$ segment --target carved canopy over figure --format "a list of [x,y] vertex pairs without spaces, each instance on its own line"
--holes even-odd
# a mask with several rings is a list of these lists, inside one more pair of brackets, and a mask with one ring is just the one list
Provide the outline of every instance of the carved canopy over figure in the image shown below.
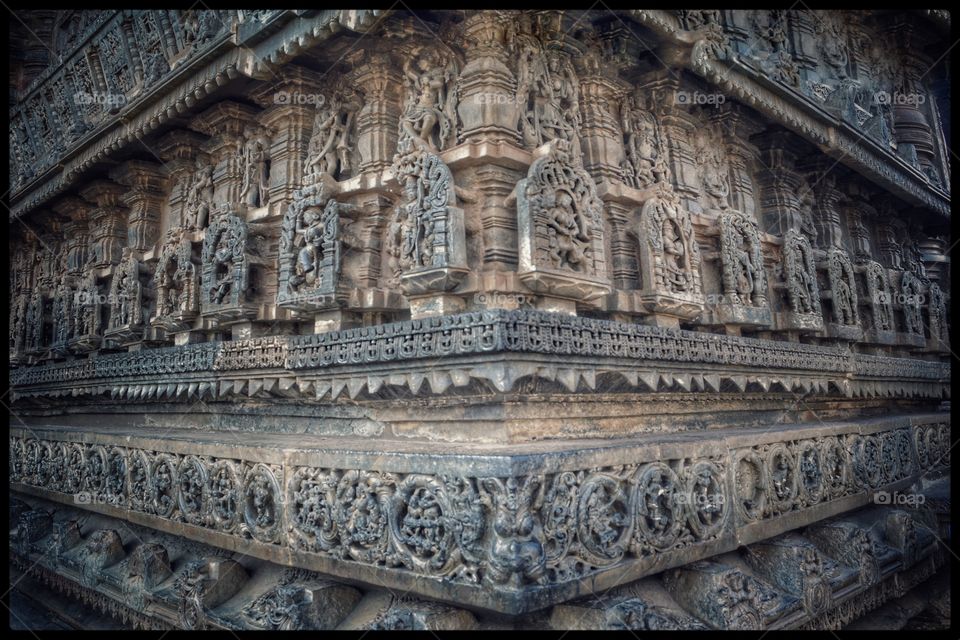
[[454,142],[456,131],[456,114],[457,98],[456,83],[459,76],[459,64],[454,55],[421,45],[412,51],[403,66],[405,82],[405,104],[400,120],[400,133],[397,150],[402,154],[418,149],[435,154],[448,147]]
[[903,271],[901,278],[901,302],[903,310],[906,333],[924,335],[922,313],[922,302],[924,295],[924,287],[922,282],[912,271]]
[[647,200],[640,214],[641,260],[644,288],[668,294],[685,294],[698,297],[702,294],[700,271],[701,259],[699,247],[695,238],[690,215],[683,207],[676,193],[665,184],[658,190],[657,195]]
[[246,255],[247,225],[238,215],[231,213],[218,217],[207,230],[204,240],[201,258],[202,268],[202,305],[239,304],[247,292],[249,273],[249,266]]
[[845,251],[841,249],[831,249],[828,253],[828,276],[832,293],[832,304],[834,320],[837,324],[849,326],[859,325],[859,314],[854,271],[850,260]]
[[873,328],[879,331],[893,331],[895,327],[893,318],[891,293],[888,276],[885,268],[875,261],[871,261],[866,264],[865,273],[868,295],[873,317]]
[[701,168],[701,182],[704,196],[708,207],[715,210],[725,210],[729,205],[730,186],[729,179],[729,169],[726,158],[726,147],[722,130],[716,124],[699,130],[695,135],[694,144],[696,155]]
[[723,272],[723,289],[732,304],[751,306],[764,306],[766,302],[766,281],[758,226],[755,220],[738,211],[731,210],[722,214],[719,219],[721,234],[721,257]]
[[820,314],[820,300],[815,263],[812,249],[809,239],[801,232],[794,229],[788,229],[784,239],[784,269],[786,280],[788,298],[792,312],[798,314]]
[[169,319],[176,317],[190,317],[197,312],[197,278],[196,267],[192,258],[192,247],[190,241],[185,238],[181,229],[172,229],[168,232],[158,260],[154,278],[154,285],[156,293],[156,309],[153,323],[162,325]]
[[122,259],[113,276],[110,299],[110,312],[108,330],[114,330],[126,327],[138,327],[142,322],[143,309],[142,304],[143,288],[139,279],[140,263],[132,254],[129,248],[124,248]]

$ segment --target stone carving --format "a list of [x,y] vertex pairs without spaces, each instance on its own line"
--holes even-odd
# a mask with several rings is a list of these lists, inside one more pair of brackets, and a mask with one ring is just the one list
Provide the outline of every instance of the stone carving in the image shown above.
[[249,286],[250,268],[247,249],[248,226],[237,214],[229,213],[217,217],[207,230],[204,239],[201,257],[202,270],[201,283],[201,306],[205,314],[210,310],[217,313],[222,313],[221,308],[236,308],[245,302]]
[[907,334],[914,334],[921,337],[924,333],[922,314],[922,302],[924,298],[924,287],[921,281],[910,270],[901,272],[900,289],[901,304],[904,318],[904,328]]
[[682,317],[694,317],[700,314],[704,303],[701,281],[701,256],[698,242],[695,237],[690,216],[673,190],[665,186],[658,189],[655,195],[647,200],[640,212],[640,263],[643,288],[641,296],[652,312],[674,313]]
[[739,322],[749,324],[766,324],[770,323],[767,293],[767,284],[758,224],[755,219],[735,210],[726,210],[719,216],[720,238],[720,256],[724,302],[718,307],[722,319],[729,322]]
[[659,123],[654,113],[645,107],[642,95],[633,92],[624,102],[621,117],[621,126],[623,133],[624,159],[621,166],[625,182],[632,187],[642,189],[667,180],[669,172],[664,155],[664,150]]
[[121,261],[114,272],[110,288],[108,325],[103,337],[109,340],[122,341],[134,338],[142,331],[144,320],[144,305],[147,296],[141,280],[142,265],[129,249],[125,247]]
[[266,206],[269,202],[269,179],[270,145],[265,134],[248,126],[244,133],[244,142],[241,154],[240,162],[243,178],[240,195],[243,202],[250,207],[259,207]]
[[813,315],[820,316],[819,293],[817,282],[817,276],[813,251],[809,241],[806,236],[793,229],[789,229],[784,238],[784,268],[787,285],[788,298],[792,312],[798,315]]
[[398,150],[402,155],[416,150],[429,154],[436,154],[452,145],[456,141],[457,117],[457,80],[459,76],[459,62],[448,47],[444,49],[419,46],[411,51],[403,65],[405,89],[405,100],[399,126]]
[[699,129],[696,133],[693,143],[697,159],[700,166],[700,176],[701,190],[706,210],[716,212],[723,211],[729,207],[730,189],[730,171],[727,155],[724,151],[725,143],[722,129],[717,124],[712,124]]
[[185,215],[182,225],[189,229],[205,229],[208,223],[213,200],[214,191],[213,174],[214,166],[198,159],[195,171],[191,174],[184,207]]
[[189,328],[192,321],[198,313],[200,299],[198,265],[194,261],[192,244],[181,229],[171,229],[167,234],[158,259],[154,277],[154,288],[156,292],[156,308],[151,324],[170,332],[182,331]]
[[878,333],[883,332],[893,332],[895,329],[892,300],[892,294],[886,269],[876,261],[868,261],[865,266],[865,274],[867,285],[866,291],[871,311],[873,330]]
[[450,290],[456,287],[466,274],[466,235],[463,210],[456,206],[455,186],[449,169],[436,154],[417,147],[415,151],[395,157],[394,172],[403,188],[403,194],[387,227],[387,283],[400,285],[408,295]]
[[551,145],[546,154],[533,162],[526,178],[518,183],[511,198],[516,198],[520,239],[520,279],[534,291],[565,298],[591,300],[610,291],[606,276],[606,261],[603,237],[603,206],[593,181],[580,164],[569,143],[561,140]]
[[930,284],[927,293],[929,297],[928,307],[929,323],[929,333],[931,338],[935,344],[939,344],[941,348],[945,348],[948,343],[948,313],[944,293],[938,284],[934,282]]
[[304,179],[307,184],[314,182],[319,174],[327,174],[336,180],[354,175],[359,161],[356,153],[355,126],[356,116],[361,107],[359,98],[351,88],[343,87],[332,94],[331,98],[318,104],[303,170]]
[[580,84],[568,53],[556,42],[547,43],[532,34],[528,24],[521,23],[514,35],[514,45],[517,57],[517,77],[516,101],[520,108],[518,127],[523,145],[532,149],[554,140],[566,141],[576,158],[580,155],[579,139],[581,120],[579,92]]
[[833,248],[827,251],[827,274],[830,291],[828,296],[831,302],[832,311],[833,327],[836,336],[847,339],[859,339],[862,335],[859,328],[860,320],[858,305],[857,288],[853,266],[845,249]]

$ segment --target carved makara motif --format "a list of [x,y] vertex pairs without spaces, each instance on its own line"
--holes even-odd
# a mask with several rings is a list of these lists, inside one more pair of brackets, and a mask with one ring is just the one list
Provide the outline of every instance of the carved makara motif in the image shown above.
[[188,323],[196,316],[199,308],[199,280],[196,265],[194,261],[192,244],[181,229],[174,228],[168,231],[158,259],[154,277],[154,287],[156,294],[156,309],[151,324],[172,331],[182,330],[189,327]]
[[758,225],[755,220],[738,211],[730,210],[725,212],[719,217],[723,291],[730,304],[747,306],[762,307],[767,305],[766,278]]
[[436,154],[418,149],[395,158],[394,167],[396,177],[403,187],[403,194],[387,227],[386,274],[388,284],[398,284],[409,294],[451,290],[457,286],[466,274],[466,236],[463,210],[456,206],[455,188],[451,171]]
[[520,279],[533,290],[562,297],[590,300],[605,294],[611,289],[607,283],[602,202],[597,195],[596,187],[567,142],[559,141],[550,146],[547,153],[533,162],[526,178],[520,181],[514,191],[518,211],[520,242]]

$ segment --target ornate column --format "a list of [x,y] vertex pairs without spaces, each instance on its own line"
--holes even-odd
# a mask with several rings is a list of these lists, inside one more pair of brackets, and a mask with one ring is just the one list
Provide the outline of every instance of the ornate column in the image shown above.
[[354,84],[364,88],[364,104],[357,116],[357,146],[361,157],[360,168],[362,173],[379,173],[390,167],[395,154],[398,134],[398,124],[401,112],[401,77],[397,70],[399,66],[390,59],[389,54],[364,52],[351,60],[356,65],[352,77]]
[[126,210],[120,203],[125,191],[123,185],[104,180],[96,180],[80,191],[86,200],[96,203],[96,207],[89,212],[90,230],[90,254],[88,254],[87,265],[96,269],[103,269],[119,262],[126,242]]
[[129,208],[127,222],[127,247],[132,251],[141,255],[151,250],[157,243],[160,233],[160,219],[168,182],[167,175],[162,167],[154,163],[138,161],[129,161],[111,171],[112,178],[129,189],[122,198]]
[[217,104],[195,118],[191,125],[192,128],[212,137],[201,147],[209,156],[209,161],[214,167],[213,174],[214,192],[210,220],[218,214],[231,210],[247,209],[243,196],[244,172],[243,152],[247,139],[245,132],[257,126],[257,112],[254,108],[231,101],[225,101]]
[[459,84],[460,98],[457,108],[462,124],[462,135],[464,142],[477,141],[519,143],[519,134],[516,127],[518,107],[515,98],[516,82],[513,74],[507,65],[508,51],[505,45],[505,32],[509,25],[510,17],[502,12],[479,11],[469,16],[463,23],[462,30],[467,45],[465,49],[467,62],[460,75]]
[[774,235],[782,236],[790,229],[799,229],[803,227],[800,210],[801,204],[801,190],[806,187],[804,180],[796,170],[796,154],[792,146],[793,135],[784,129],[777,128],[767,131],[757,137],[757,143],[761,153],[761,167],[757,177],[761,208],[761,224],[764,231]]
[[157,147],[170,181],[170,188],[167,203],[168,215],[162,221],[160,232],[164,233],[171,228],[185,226],[188,222],[187,201],[192,181],[197,170],[198,153],[205,138],[191,131],[185,130],[174,130],[159,140]]

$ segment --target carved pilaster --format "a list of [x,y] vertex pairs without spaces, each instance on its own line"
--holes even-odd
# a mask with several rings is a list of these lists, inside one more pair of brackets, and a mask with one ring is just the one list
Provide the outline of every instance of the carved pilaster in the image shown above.
[[81,193],[85,199],[96,204],[89,214],[90,242],[90,252],[87,257],[87,265],[99,269],[118,263],[123,249],[126,243],[127,232],[126,225],[127,211],[121,204],[125,190],[123,186],[113,182],[98,179],[83,189]]
[[[246,179],[254,181],[245,188],[247,147],[260,132],[256,119],[257,111],[253,108],[236,102],[224,101],[208,109],[194,120],[190,127],[212,137],[201,147],[209,156],[209,162],[214,166],[212,178],[214,184],[212,217],[230,209],[245,209],[249,198],[259,196],[259,184],[263,176],[255,175]],[[259,206],[258,201],[249,206]]]
[[402,81],[396,66],[386,54],[367,54],[366,58],[356,67],[352,77],[356,85],[364,87],[364,103],[357,116],[357,147],[361,156],[360,167],[361,172],[381,172],[390,166],[396,151],[398,124],[401,111],[401,100],[400,96]]
[[[205,138],[190,131],[178,130],[165,135],[158,143],[158,151],[169,177],[170,187],[168,199],[168,215],[161,225],[163,234],[170,228],[186,226],[196,217],[196,211],[188,211],[187,206],[192,185],[200,173],[198,165],[198,153]],[[202,165],[207,165],[208,161],[204,158]],[[194,203],[195,208],[199,203]]]
[[462,136],[464,141],[481,140],[485,142],[502,141],[514,143],[519,142],[519,134],[516,127],[518,106],[515,99],[516,79],[506,63],[508,57],[505,45],[505,32],[509,26],[510,16],[502,12],[479,11],[468,17],[462,27],[467,46],[465,47],[467,60],[459,79],[460,100],[457,108],[462,124]]
[[123,201],[129,208],[127,220],[127,247],[133,251],[142,254],[153,248],[159,238],[160,230],[160,219],[168,182],[166,174],[161,166],[153,163],[130,161],[111,171],[112,178],[129,189],[123,196]]

